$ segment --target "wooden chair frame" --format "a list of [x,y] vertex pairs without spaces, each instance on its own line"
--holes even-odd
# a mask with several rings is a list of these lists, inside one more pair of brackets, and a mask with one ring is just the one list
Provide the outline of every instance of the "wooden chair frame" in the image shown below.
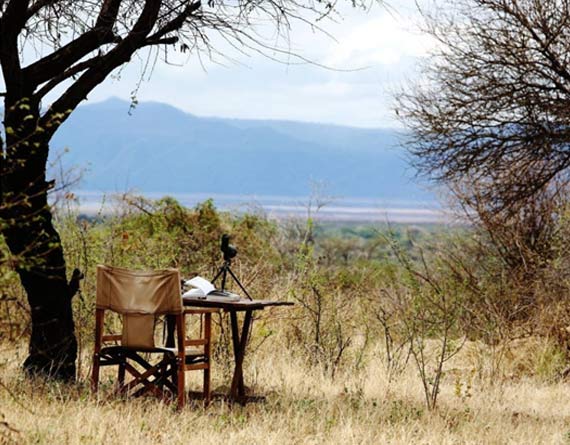
[[[101,366],[118,366],[118,392],[128,396],[138,396],[150,393],[167,400],[175,396],[177,400],[177,405],[179,409],[184,407],[186,402],[185,381],[185,372],[193,370],[203,370],[203,397],[205,405],[209,404],[211,397],[211,320],[212,314],[220,310],[212,308],[186,309],[180,314],[167,315],[167,335],[165,347],[148,350],[119,346],[103,346],[107,342],[120,342],[122,335],[104,334],[104,319],[106,310],[97,308],[96,312],[95,333],[95,342],[91,380],[91,385],[94,392],[98,391],[100,371]],[[203,325],[199,328],[202,334],[200,339],[186,339],[186,317],[190,315],[200,315],[203,319]],[[162,353],[164,357],[155,364],[151,364],[141,356],[139,352]],[[201,351],[188,351],[187,346],[196,347],[202,347]],[[143,368],[142,373],[129,362],[135,362]],[[131,381],[125,383],[125,377],[127,373],[133,377]],[[174,347],[174,333],[176,333],[176,347]]]

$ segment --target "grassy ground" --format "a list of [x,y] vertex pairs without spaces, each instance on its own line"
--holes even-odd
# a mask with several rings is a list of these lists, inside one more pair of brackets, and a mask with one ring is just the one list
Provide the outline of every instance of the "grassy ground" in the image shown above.
[[[96,444],[100,443],[173,444],[380,444],[551,444],[570,443],[570,385],[564,382],[550,383],[538,377],[517,378],[514,373],[520,364],[511,358],[511,376],[507,373],[496,379],[474,377],[473,347],[467,347],[450,366],[445,378],[438,410],[426,412],[419,380],[411,364],[403,374],[389,379],[379,354],[373,354],[362,371],[339,373],[333,381],[317,370],[308,368],[302,360],[292,360],[289,354],[280,351],[276,339],[267,342],[247,363],[246,383],[253,391],[267,395],[266,402],[232,407],[219,400],[206,409],[193,403],[180,413],[174,407],[151,398],[125,401],[110,397],[110,390],[103,390],[98,398],[91,395],[85,384],[68,387],[26,380],[18,370],[26,350],[4,345],[0,353],[0,413],[5,424],[0,426],[0,443],[28,444]],[[215,385],[223,391],[224,378],[218,372],[214,379]],[[88,359],[82,372],[88,375]]]

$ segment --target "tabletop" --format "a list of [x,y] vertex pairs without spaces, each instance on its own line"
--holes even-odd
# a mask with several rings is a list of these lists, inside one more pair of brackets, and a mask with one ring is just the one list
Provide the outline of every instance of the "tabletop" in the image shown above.
[[201,307],[207,307],[220,308],[227,311],[237,311],[260,310],[264,309],[265,307],[276,306],[291,306],[295,304],[292,302],[265,300],[251,300],[243,299],[236,301],[229,301],[225,302],[217,300],[213,301],[206,299],[202,299],[194,297],[184,297],[183,302],[184,306]]

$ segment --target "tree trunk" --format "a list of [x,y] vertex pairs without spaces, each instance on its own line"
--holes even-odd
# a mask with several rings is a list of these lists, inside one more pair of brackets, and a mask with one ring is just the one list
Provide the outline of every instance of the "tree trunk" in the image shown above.
[[29,345],[29,354],[24,363],[25,370],[32,374],[42,374],[64,380],[73,380],[75,376],[75,362],[77,354],[77,343],[75,337],[71,302],[72,296],[66,277],[62,246],[58,235],[53,226],[49,209],[46,207],[39,211],[39,215],[34,224],[26,224],[25,228],[19,227],[9,229],[4,231],[5,238],[12,253],[28,250],[39,255],[39,259],[28,253],[18,261],[24,266],[17,268],[23,287],[26,291],[31,311],[32,330]]
[[54,227],[47,197],[50,186],[46,181],[46,169],[49,144],[49,139],[43,130],[36,127],[39,117],[39,104],[34,104],[25,99],[11,100],[7,97],[5,103],[6,146],[2,172],[2,202],[3,234],[15,261],[17,271],[27,295],[31,311],[32,330],[29,346],[29,355],[24,363],[25,370],[32,374],[41,374],[63,380],[73,380],[75,376],[75,361],[77,354],[77,344],[75,336],[71,302],[76,286],[68,283],[66,277],[66,267],[60,238]]

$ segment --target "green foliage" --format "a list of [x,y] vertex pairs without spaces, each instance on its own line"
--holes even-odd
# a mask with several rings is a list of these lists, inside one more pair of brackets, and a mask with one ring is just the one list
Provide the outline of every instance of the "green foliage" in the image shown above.
[[[125,196],[116,204],[114,213],[88,218],[77,214],[75,197],[70,193],[57,205],[55,222],[61,235],[69,271],[76,267],[86,273],[80,294],[73,301],[80,350],[89,350],[92,339],[96,265],[102,263],[131,268],[155,268],[178,267],[185,279],[198,274],[212,279],[221,263],[220,236],[228,232],[239,252],[231,267],[254,298],[289,299],[297,304],[292,308],[263,311],[254,325],[251,348],[255,349],[269,337],[277,337],[291,355],[299,356],[331,377],[360,369],[380,339],[384,344],[384,359],[391,379],[404,369],[415,354],[421,361],[420,373],[432,400],[437,399],[439,381],[445,376],[445,363],[461,346],[465,338],[496,344],[520,331],[507,321],[517,305],[512,278],[505,273],[504,264],[476,231],[463,228],[448,230],[431,227],[410,228],[358,225],[343,227],[329,223],[321,224],[316,214],[304,221],[275,222],[258,213],[228,213],[219,211],[210,199],[190,209],[168,197],[153,201],[137,196]],[[18,340],[25,337],[29,324],[27,305],[5,245],[0,242],[0,320],[4,323],[0,333],[2,339]],[[552,379],[561,373],[567,358],[564,351],[569,340],[551,332],[551,348],[533,350],[531,364],[521,372]],[[566,290],[566,223],[562,217],[558,248],[548,269],[552,275],[544,289]],[[231,348],[228,322],[224,317],[216,320],[216,358],[220,369],[231,372]],[[564,322],[570,325],[564,305],[555,299],[557,310],[548,312],[557,329]]]

